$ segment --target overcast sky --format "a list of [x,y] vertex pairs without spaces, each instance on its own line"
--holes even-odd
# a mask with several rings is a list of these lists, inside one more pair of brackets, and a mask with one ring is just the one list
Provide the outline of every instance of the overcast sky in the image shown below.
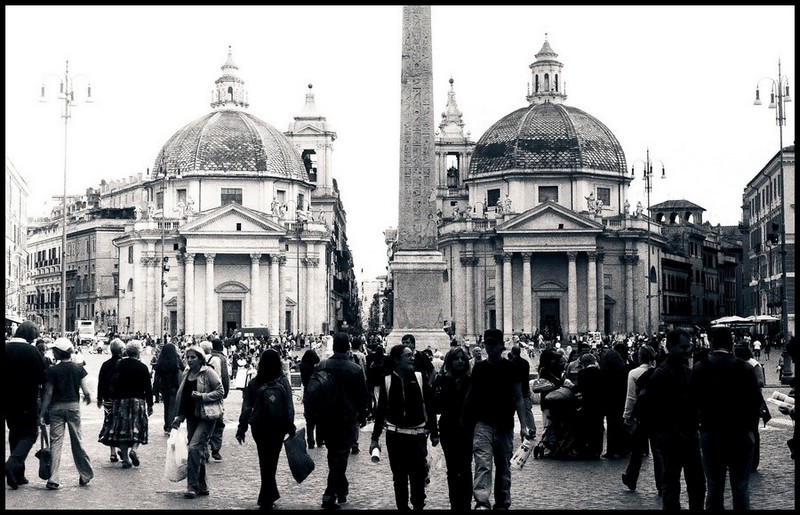
[[[337,133],[333,156],[333,175],[337,179],[347,214],[347,233],[360,281],[385,273],[386,259],[383,231],[398,219],[399,115],[402,6],[301,6],[162,7],[154,6],[58,7],[6,6],[6,154],[32,187],[30,215],[40,215],[50,197],[63,192],[64,128],[60,104],[51,94],[49,103],[38,102],[42,83],[54,94],[68,58],[77,93],[90,81],[95,102],[74,107],[68,133],[68,194],[79,194],[105,180],[119,179],[150,169],[162,145],[182,126],[210,112],[210,95],[230,46],[249,94],[249,112],[283,132],[303,108],[308,83],[313,83],[318,109]],[[562,64],[568,105],[584,110],[604,123],[621,142],[629,166],[645,158],[648,146],[656,167],[663,161],[669,178],[655,181],[650,203],[683,198],[705,207],[704,220],[729,226],[740,222],[743,187],[780,149],[774,110],[767,109],[771,79],[778,79],[778,60],[795,94],[795,6],[630,7],[544,6],[432,6],[435,124],[444,110],[451,76],[466,127],[475,142],[496,121],[524,105],[531,65],[546,36]],[[794,144],[794,104],[790,102],[783,137],[784,145]],[[632,206],[645,195],[638,162],[637,177],[629,191]],[[761,78],[763,106],[753,107],[756,86]]]

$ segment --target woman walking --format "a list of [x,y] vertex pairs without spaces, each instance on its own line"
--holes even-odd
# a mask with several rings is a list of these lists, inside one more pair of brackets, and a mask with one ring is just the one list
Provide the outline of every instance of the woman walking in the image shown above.
[[276,480],[278,462],[285,435],[295,436],[294,411],[290,384],[282,369],[282,361],[279,353],[273,349],[266,349],[260,356],[257,374],[243,392],[243,401],[236,438],[240,444],[244,444],[248,423],[252,430],[252,438],[256,442],[261,479],[261,486],[258,498],[258,505],[265,510],[272,510],[274,504],[280,497]]
[[[116,372],[116,368],[123,355],[126,346],[120,338],[114,338],[111,342],[109,346],[111,357],[102,364],[98,376],[97,401],[97,407],[104,409],[104,418],[98,439],[102,443],[106,439],[106,435],[110,431],[113,424],[113,400],[115,396],[110,385]],[[115,463],[119,461],[117,449],[114,445],[110,445],[109,448],[111,462]]]
[[441,372],[435,376],[433,384],[434,395],[433,399],[435,412],[441,415],[439,421],[440,438],[446,465],[450,505],[452,510],[467,511],[471,509],[472,493],[472,472],[473,430],[462,425],[462,414],[466,396],[471,380],[468,353],[462,346],[451,347],[445,356]]
[[[299,370],[301,377],[301,381],[303,388],[303,394],[305,397],[305,392],[310,378],[314,371],[316,364],[320,362],[320,358],[314,349],[307,349],[302,357],[299,366]],[[314,449],[317,443],[321,446],[325,444],[318,434],[315,442],[315,424],[313,420],[306,418],[307,443],[309,449]]]
[[164,412],[164,421],[163,428],[165,435],[169,434],[172,422],[175,415],[175,405],[177,392],[181,373],[184,368],[184,365],[180,357],[174,344],[168,343],[162,348],[157,361],[153,367],[154,375],[153,383],[159,385],[159,389],[163,404]]
[[204,453],[216,421],[201,417],[203,405],[218,403],[221,405],[224,393],[224,389],[220,378],[214,370],[206,365],[206,355],[201,347],[194,345],[187,348],[185,353],[187,368],[183,371],[176,397],[176,415],[171,428],[178,428],[186,420],[189,452],[187,471],[187,489],[184,498],[193,499],[200,495],[209,495],[209,490],[206,481],[206,467]]
[[139,445],[148,443],[149,429],[148,417],[153,414],[153,396],[148,367],[140,361],[141,346],[140,342],[129,342],[125,348],[125,357],[118,362],[115,375],[111,385],[115,395],[112,411],[112,422],[110,430],[104,433],[101,443],[111,446],[119,447],[119,455],[122,462],[122,468],[138,467],[140,463],[137,452]]

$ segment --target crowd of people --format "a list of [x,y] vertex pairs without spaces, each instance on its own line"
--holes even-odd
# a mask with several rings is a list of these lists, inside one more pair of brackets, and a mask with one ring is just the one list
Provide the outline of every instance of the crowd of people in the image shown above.
[[[765,385],[762,364],[756,356],[768,351],[758,338],[736,339],[728,328],[713,328],[699,338],[680,328],[654,338],[633,335],[593,342],[581,337],[541,341],[540,334],[505,338],[501,330],[489,329],[474,343],[452,339],[449,350],[418,349],[413,333],[404,335],[400,343],[389,348],[381,335],[365,337],[338,332],[330,335],[257,337],[234,334],[224,339],[213,333],[196,338],[180,336],[164,340],[112,338],[97,378],[96,404],[105,417],[97,441],[108,448],[109,460],[124,469],[140,466],[139,447],[148,444],[154,402],[163,402],[164,418],[159,423],[166,436],[185,423],[188,435],[187,500],[210,494],[205,464],[222,460],[225,400],[233,389],[243,392],[235,439],[245,446],[249,430],[262,478],[257,504],[268,511],[280,498],[276,477],[283,439],[296,436],[295,407],[288,372],[300,372],[308,448],[326,447],[328,472],[320,507],[333,510],[346,503],[351,488],[347,475],[348,455],[358,453],[358,431],[371,421],[370,453],[386,448],[397,509],[424,509],[429,475],[428,445],[442,446],[451,509],[510,509],[512,464],[516,427],[521,440],[537,438],[533,410],[538,401],[543,423],[535,458],[629,460],[621,483],[635,491],[644,455],[653,457],[653,479],[665,509],[680,509],[681,472],[685,480],[690,510],[721,509],[726,477],[730,480],[734,509],[749,509],[749,476],[759,465],[758,423],[770,417],[761,390]],[[92,404],[86,372],[73,342],[63,337],[44,345],[34,323],[24,321],[5,345],[6,387],[18,392],[4,408],[11,454],[5,464],[6,482],[14,490],[27,483],[25,460],[41,431],[49,431],[54,464],[45,488],[58,490],[63,441],[68,430],[80,486],[87,486],[94,476],[81,430],[80,403]],[[333,377],[324,412],[311,406],[305,390],[320,371]],[[280,413],[267,413],[266,395]],[[786,346],[796,360],[794,338]]]

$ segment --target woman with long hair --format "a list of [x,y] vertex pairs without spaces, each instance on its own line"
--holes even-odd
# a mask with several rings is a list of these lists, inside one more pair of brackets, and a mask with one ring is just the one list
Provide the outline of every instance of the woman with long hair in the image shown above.
[[[320,358],[314,349],[309,348],[303,355],[300,361],[299,368],[303,389],[304,401],[305,399],[305,392],[310,378],[314,371],[316,364],[320,362]],[[314,449],[317,443],[321,446],[325,444],[318,434],[315,442],[315,424],[313,420],[306,418],[307,443],[309,449]]]
[[[117,365],[122,358],[126,346],[120,338],[115,338],[110,342],[109,349],[112,356],[102,364],[98,374],[97,397],[97,407],[104,409],[104,418],[98,439],[101,443],[105,439],[105,435],[109,432],[113,424],[113,399],[115,396],[111,389],[111,383],[116,371]],[[115,445],[109,445],[110,449],[110,461],[114,463],[119,461]]]
[[[294,409],[290,384],[283,370],[281,355],[275,349],[267,349],[261,354],[256,375],[243,392],[243,401],[236,438],[240,445],[244,443],[248,425],[250,425],[252,438],[256,442],[261,478],[261,486],[258,498],[258,505],[265,510],[271,510],[275,502],[280,498],[276,478],[279,457],[285,435],[294,436],[296,429],[294,423]],[[269,401],[271,395],[278,397],[271,402],[280,412],[268,415],[263,402]]]
[[462,414],[467,392],[471,383],[470,356],[463,346],[455,346],[448,351],[444,358],[442,369],[435,377],[433,384],[434,395],[433,399],[435,412],[441,415],[439,421],[440,438],[446,466],[450,505],[453,510],[470,510],[472,498],[472,466],[473,434],[472,429],[462,426]]
[[176,395],[179,385],[180,375],[184,368],[184,364],[179,355],[176,347],[173,343],[168,343],[163,346],[156,362],[153,367],[154,375],[153,383],[158,385],[159,392],[162,399],[164,410],[164,422],[163,429],[166,435],[170,433],[171,424],[174,418]]
[[180,384],[176,396],[176,415],[171,428],[178,428],[186,420],[189,453],[187,471],[187,490],[183,496],[192,500],[199,495],[209,495],[209,490],[206,481],[205,452],[216,421],[202,418],[202,405],[222,402],[224,389],[220,378],[213,368],[206,365],[206,355],[202,348],[194,344],[186,349],[185,354],[187,365],[181,376]]

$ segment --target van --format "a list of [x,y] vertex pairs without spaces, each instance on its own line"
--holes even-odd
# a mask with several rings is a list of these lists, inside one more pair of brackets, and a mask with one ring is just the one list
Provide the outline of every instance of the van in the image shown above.
[[76,330],[78,337],[78,345],[88,344],[93,346],[96,342],[95,329],[95,325],[93,320],[76,320]]

